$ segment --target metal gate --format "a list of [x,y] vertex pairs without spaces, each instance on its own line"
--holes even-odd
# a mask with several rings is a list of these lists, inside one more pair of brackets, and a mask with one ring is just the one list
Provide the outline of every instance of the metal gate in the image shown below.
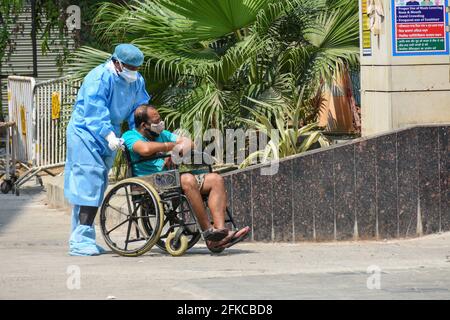
[[41,167],[57,166],[64,165],[66,156],[66,127],[70,119],[73,104],[75,100],[79,85],[79,83],[68,83],[67,79],[63,78],[39,83],[35,86],[33,99],[36,115],[36,141],[35,160],[36,166]]
[[66,154],[66,126],[70,118],[72,108],[80,83],[76,82],[70,82],[68,78],[60,78],[48,81],[37,83],[33,77],[9,76],[8,81],[8,107],[9,121],[15,122],[17,127],[17,136],[15,148],[16,152],[16,159],[20,164],[28,169],[24,176],[20,177],[16,185],[17,190],[23,184],[41,171],[51,174],[47,169],[64,165]]
[[29,77],[13,76],[8,78],[8,111],[9,121],[15,122],[17,130],[16,151],[16,160],[31,165],[33,160],[34,148],[34,139],[32,130],[33,126],[33,92],[35,85],[35,79]]

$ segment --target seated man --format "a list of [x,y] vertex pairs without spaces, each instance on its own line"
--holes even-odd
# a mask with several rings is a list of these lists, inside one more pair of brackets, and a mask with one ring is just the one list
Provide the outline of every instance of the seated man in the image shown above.
[[[223,178],[215,172],[204,175],[195,176],[189,173],[181,174],[181,186],[184,193],[189,200],[205,237],[209,248],[227,248],[245,239],[251,229],[247,227],[237,231],[231,231],[225,228],[225,219],[227,198]],[[172,151],[187,155],[193,147],[193,143],[190,139],[178,136],[164,129],[164,123],[155,107],[148,105],[142,105],[136,109],[134,116],[136,129],[124,132],[123,138],[126,146],[130,153],[132,162],[138,161],[142,157],[148,157],[160,153],[166,153]],[[145,176],[165,170],[172,164],[169,158],[138,163],[133,165],[133,173],[137,176]],[[214,222],[212,227],[206,210],[204,206],[202,195],[208,195],[208,205]]]

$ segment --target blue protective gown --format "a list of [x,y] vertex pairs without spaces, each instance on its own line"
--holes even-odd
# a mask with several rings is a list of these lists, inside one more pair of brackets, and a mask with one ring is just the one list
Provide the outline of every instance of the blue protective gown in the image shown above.
[[79,91],[72,115],[67,130],[67,156],[65,168],[65,178],[64,193],[69,202],[74,205],[100,207],[108,181],[108,174],[113,164],[115,153],[109,149],[106,137],[111,131],[115,131],[116,137],[120,136],[120,125],[124,120],[128,120],[130,128],[134,128],[134,111],[138,106],[149,102],[150,97],[146,91],[144,78],[139,73],[138,80],[132,83],[128,83],[111,69],[110,61],[93,69],[85,78]]

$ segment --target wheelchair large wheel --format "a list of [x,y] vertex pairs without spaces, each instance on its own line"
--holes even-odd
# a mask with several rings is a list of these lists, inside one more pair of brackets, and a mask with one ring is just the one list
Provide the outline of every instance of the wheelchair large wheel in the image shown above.
[[[120,255],[133,257],[142,255],[150,250],[159,240],[164,222],[164,209],[159,195],[153,187],[144,181],[137,178],[131,178],[122,181],[115,186],[106,196],[102,205],[100,215],[100,220],[101,230],[106,243],[110,247],[112,251]],[[151,228],[145,228],[145,226],[151,226]]]

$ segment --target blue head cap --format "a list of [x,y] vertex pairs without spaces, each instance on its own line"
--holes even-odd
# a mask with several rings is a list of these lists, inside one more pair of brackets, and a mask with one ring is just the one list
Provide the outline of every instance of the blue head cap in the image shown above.
[[142,65],[144,61],[144,56],[141,50],[135,46],[131,44],[121,44],[117,46],[116,47],[114,53],[112,57],[117,60],[118,60],[123,63],[129,65],[136,67],[138,67]]

